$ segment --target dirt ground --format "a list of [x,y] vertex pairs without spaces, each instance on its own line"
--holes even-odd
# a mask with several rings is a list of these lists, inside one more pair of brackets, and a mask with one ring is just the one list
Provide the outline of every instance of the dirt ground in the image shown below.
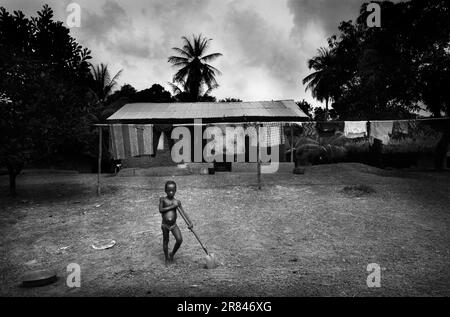
[[[197,175],[157,177],[132,176],[126,177],[102,175],[104,193],[98,198],[95,192],[96,174],[60,174],[22,175],[18,177],[18,198],[7,198],[8,180],[6,176],[0,176],[0,295],[5,296],[315,296],[450,296],[450,173],[395,171],[381,170],[360,164],[337,164],[307,167],[304,176],[287,173],[263,175],[263,189],[259,191],[255,188],[256,177],[254,173],[219,173],[215,175]],[[184,241],[173,265],[164,267],[158,201],[167,179],[174,179],[178,184],[178,197],[191,217],[198,233],[223,264],[212,271],[204,268],[205,258],[201,248],[180,217],[179,222]],[[20,287],[22,275],[28,271],[41,268],[54,269],[60,278],[54,284],[36,288]],[[381,267],[381,288],[369,288],[366,283],[368,263],[378,263]],[[78,263],[81,268],[81,288],[69,288],[66,284],[68,263]],[[91,247],[94,241],[113,238],[117,243],[112,249],[96,250]],[[366,185],[374,191],[343,190],[351,185]]]

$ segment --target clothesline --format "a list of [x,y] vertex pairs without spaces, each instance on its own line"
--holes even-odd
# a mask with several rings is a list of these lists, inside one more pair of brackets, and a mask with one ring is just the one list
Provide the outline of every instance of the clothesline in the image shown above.
[[[295,122],[289,121],[278,121],[275,123],[283,124],[289,124],[294,125],[292,124],[307,123],[334,123],[357,122],[398,122],[421,121],[450,120],[450,117],[442,117],[438,118],[423,118],[401,119],[377,120],[364,119],[358,120],[341,120],[319,121],[312,120]],[[173,124],[173,126],[198,126],[219,125],[240,125],[247,124],[245,125],[258,124],[262,124],[273,123],[275,122],[250,122],[229,122],[207,123],[191,123],[177,124]]]
[[399,122],[420,121],[424,121],[445,120],[450,120],[450,117],[441,117],[439,118],[421,118],[403,119],[399,119],[379,120],[372,120],[368,119],[364,120],[365,119],[357,120],[340,120],[320,121],[304,121],[306,122],[327,123],[332,123],[353,122],[363,121],[372,122]]
[[[364,120],[341,120],[319,121],[310,120],[306,121],[302,121],[300,122],[321,123],[339,123],[360,121],[377,122],[395,122],[395,121],[399,122],[420,121],[427,121],[450,120],[450,117],[442,117],[438,118],[422,118],[400,119],[378,120],[372,120],[368,119]],[[250,123],[257,124],[263,124],[269,122],[258,122],[260,121],[250,122],[246,121],[244,122],[228,122],[206,123],[189,123],[171,124],[174,126],[181,126],[210,125],[214,124],[215,125],[227,125],[234,124],[232,125],[252,124]],[[112,125],[118,123],[103,123],[101,124],[93,124],[93,126],[100,127],[109,127]],[[285,123],[295,124],[299,122],[285,121],[280,121],[278,123]]]

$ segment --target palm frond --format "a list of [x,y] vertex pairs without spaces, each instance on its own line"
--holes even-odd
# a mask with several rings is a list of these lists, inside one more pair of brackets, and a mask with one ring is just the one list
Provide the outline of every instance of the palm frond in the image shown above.
[[219,87],[219,86],[216,82],[216,84],[208,88],[203,95],[204,96],[209,95],[213,89],[215,89]]
[[175,82],[181,83],[182,82],[186,82],[185,78],[188,74],[190,70],[189,67],[189,65],[188,65],[178,70],[178,72],[174,75],[173,80]]
[[178,94],[182,92],[182,89],[173,83],[169,82],[168,83],[171,87],[173,95],[174,94]]
[[189,59],[193,57],[192,54],[191,54],[185,50],[180,48],[174,47],[175,48],[171,48],[175,51],[186,58]]
[[185,36],[183,36],[182,39],[184,40],[185,44],[183,47],[183,50],[187,51],[191,56],[193,56],[195,55],[195,51],[189,39]]
[[173,64],[188,63],[189,63],[189,61],[188,59],[184,57],[175,56],[171,56],[168,58],[168,62]]
[[212,61],[221,56],[223,56],[223,54],[219,53],[213,53],[202,57],[201,60],[206,63]]
[[215,75],[222,75],[221,71],[214,67],[208,64],[205,64],[206,68],[207,68],[212,71]]

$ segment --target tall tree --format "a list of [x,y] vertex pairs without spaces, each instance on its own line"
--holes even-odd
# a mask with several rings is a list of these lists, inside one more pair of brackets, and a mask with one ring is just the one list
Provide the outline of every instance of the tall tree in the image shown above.
[[111,75],[107,65],[102,63],[96,66],[91,65],[93,81],[92,85],[92,89],[98,101],[104,103],[109,95],[113,92],[112,91],[117,84],[117,81],[123,71],[121,70],[111,77]]
[[70,36],[69,31],[61,22],[53,21],[53,11],[46,4],[36,17],[28,18],[20,11],[16,11],[12,14],[2,7],[0,9],[0,75],[0,131],[0,164],[7,167],[10,177],[10,194],[16,193],[15,180],[17,175],[29,160],[43,159],[57,156],[63,153],[76,153],[88,150],[90,137],[89,122],[87,117],[89,113],[87,93],[88,89],[86,84],[90,77],[89,68],[90,51],[80,45]]
[[335,89],[335,83],[334,79],[335,75],[335,58],[332,50],[325,48],[320,48],[318,51],[318,55],[309,60],[308,61],[308,68],[314,70],[314,72],[304,78],[302,82],[306,86],[306,90],[311,90],[313,97],[321,101],[325,101],[325,120],[328,120],[328,113],[329,109],[328,104],[331,97]]
[[[435,117],[450,116],[450,42],[450,2],[446,0],[425,0],[421,1],[404,1],[400,2],[380,1],[382,14],[381,27],[367,27],[367,2],[361,6],[360,13],[355,22],[349,21],[342,22],[339,27],[339,33],[328,38],[329,50],[333,52],[335,60],[335,70],[332,74],[336,87],[331,96],[334,102],[332,106],[336,111],[340,119],[400,119],[413,117],[415,112],[423,105]],[[436,148],[436,168],[446,167],[446,155],[450,141],[450,125],[444,120],[442,125],[437,123],[432,126],[443,134]],[[315,58],[321,58],[321,54]]]
[[91,91],[93,95],[93,100],[96,106],[96,110],[95,117],[98,122],[104,120],[103,112],[108,108],[108,98],[111,94],[114,88],[117,84],[118,79],[122,73],[122,70],[118,71],[114,76],[111,76],[110,72],[107,65],[102,63],[95,66],[91,64],[92,80],[90,85],[91,87]]
[[154,103],[167,102],[172,102],[173,98],[170,92],[166,90],[165,89],[164,87],[158,84],[153,84],[151,87],[140,91],[136,94],[133,100],[136,102],[150,102]]
[[[175,91],[178,89],[183,97],[184,101],[199,101],[207,96],[211,90],[218,87],[215,77],[221,74],[219,70],[208,63],[213,61],[223,55],[220,53],[213,53],[205,55],[212,39],[208,39],[201,35],[193,35],[191,40],[184,36],[182,38],[184,44],[182,48],[172,48],[179,56],[170,56],[167,61],[175,67],[180,68],[174,76],[173,79]],[[181,85],[181,88],[176,85]]]

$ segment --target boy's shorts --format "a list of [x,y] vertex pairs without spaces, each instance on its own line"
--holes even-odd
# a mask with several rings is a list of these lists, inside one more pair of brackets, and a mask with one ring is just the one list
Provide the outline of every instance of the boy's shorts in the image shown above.
[[164,223],[162,223],[161,226],[162,229],[166,229],[170,231],[172,231],[178,228],[177,224],[175,224],[171,226]]

